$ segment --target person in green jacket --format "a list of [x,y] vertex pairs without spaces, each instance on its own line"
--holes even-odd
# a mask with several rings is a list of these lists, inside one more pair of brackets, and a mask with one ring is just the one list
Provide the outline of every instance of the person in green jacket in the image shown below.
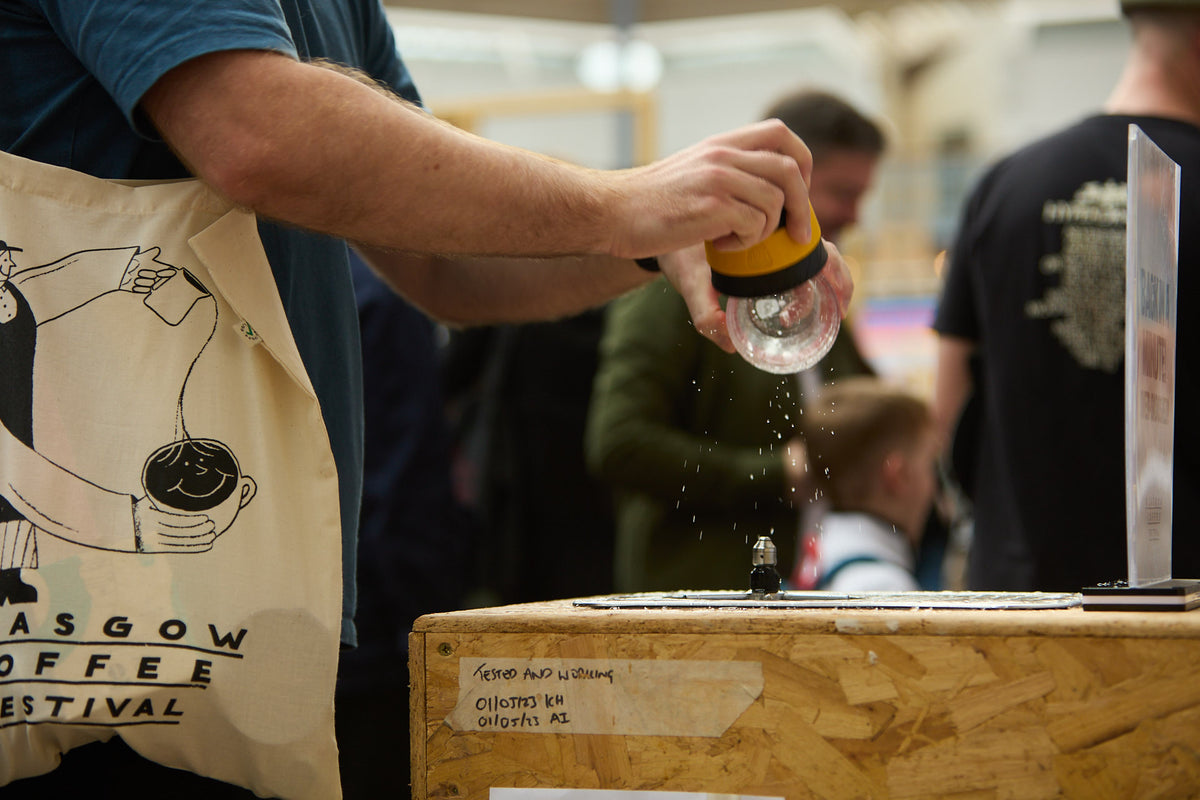
[[[613,488],[616,520],[615,583],[618,592],[669,591],[688,589],[745,589],[750,566],[751,548],[759,535],[770,535],[777,544],[780,574],[788,574],[794,562],[800,511],[807,492],[805,452],[796,430],[806,395],[839,376],[874,373],[857,348],[845,321],[831,352],[813,369],[798,375],[777,375],[761,371],[702,337],[693,327],[685,304],[661,279],[613,302],[608,311],[588,419],[585,445],[589,468]],[[886,143],[879,127],[845,101],[825,92],[803,89],[776,102],[765,116],[780,119],[803,139],[814,155],[809,198],[827,240],[857,220],[860,201],[869,188]]]

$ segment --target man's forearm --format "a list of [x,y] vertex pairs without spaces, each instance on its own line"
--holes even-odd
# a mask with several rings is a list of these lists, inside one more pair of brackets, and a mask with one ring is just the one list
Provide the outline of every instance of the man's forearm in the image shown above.
[[146,93],[141,107],[191,170],[234,200],[260,215],[379,247],[425,253],[527,256],[606,254],[627,258],[662,254],[709,239],[731,248],[756,243],[773,231],[781,208],[787,207],[789,228],[798,239],[808,226],[806,184],[812,158],[803,143],[774,120],[717,136],[645,168],[605,172],[586,169],[471,136],[339,73],[266,51],[229,51],[201,56],[168,72]]
[[[148,92],[142,104],[158,129],[193,171],[234,200],[264,216],[357,241],[418,252],[551,255],[568,252],[604,252],[603,222],[589,204],[588,171],[526,155],[455,129],[416,108],[382,94],[345,75],[268,52],[244,51],[206,55],[174,69]],[[555,226],[555,220],[571,218],[571,227]],[[538,225],[513,221],[539,219]]]

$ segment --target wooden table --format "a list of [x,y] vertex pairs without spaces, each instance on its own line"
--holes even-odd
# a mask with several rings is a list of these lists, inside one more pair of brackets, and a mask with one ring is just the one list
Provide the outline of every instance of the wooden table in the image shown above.
[[1200,613],[1083,611],[1079,608],[1026,610],[700,609],[597,609],[563,601],[429,615],[418,620],[410,637],[413,797],[486,798],[490,787],[588,788],[685,791],[804,798],[1119,798],[1200,797]]

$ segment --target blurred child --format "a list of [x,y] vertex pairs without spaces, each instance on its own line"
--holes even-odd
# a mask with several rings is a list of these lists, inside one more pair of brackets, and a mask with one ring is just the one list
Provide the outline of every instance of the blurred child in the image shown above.
[[915,574],[915,553],[936,493],[935,461],[939,452],[939,443],[930,409],[924,401],[875,377],[845,379],[824,389],[820,397],[805,410],[801,426],[807,445],[809,467],[815,487],[827,498],[829,510],[805,538],[803,559],[793,583],[798,587],[839,591],[903,591],[919,589]]

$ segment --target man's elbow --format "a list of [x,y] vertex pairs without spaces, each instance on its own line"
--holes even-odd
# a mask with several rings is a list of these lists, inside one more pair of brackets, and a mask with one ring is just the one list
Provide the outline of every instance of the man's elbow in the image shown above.
[[304,127],[286,114],[300,90],[296,80],[308,74],[289,56],[263,51],[230,51],[202,55],[173,69],[157,81],[142,98],[140,108],[190,171],[233,202],[260,212],[306,183],[303,171],[311,169],[310,159],[300,150],[308,137],[296,135]]
[[297,188],[289,185],[296,180],[296,164],[270,139],[250,131],[226,135],[223,142],[189,164],[195,174],[220,194],[235,204],[264,215],[290,222],[283,201]]

